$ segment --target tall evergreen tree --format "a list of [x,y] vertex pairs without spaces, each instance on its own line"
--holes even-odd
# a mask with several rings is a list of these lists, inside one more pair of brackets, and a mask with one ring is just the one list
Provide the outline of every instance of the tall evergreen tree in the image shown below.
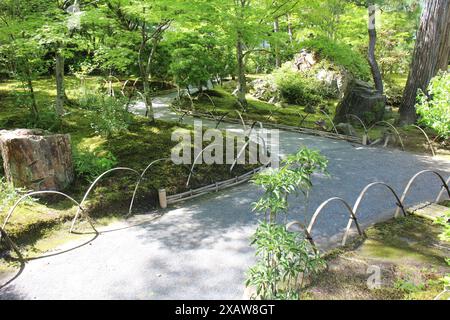
[[450,8],[450,0],[428,0],[423,9],[415,47],[411,66],[400,109],[400,124],[413,124],[417,119],[415,107],[417,94],[419,89],[425,92],[431,79],[436,75],[440,68],[447,69],[450,50],[449,41],[449,29],[450,16],[449,12]]

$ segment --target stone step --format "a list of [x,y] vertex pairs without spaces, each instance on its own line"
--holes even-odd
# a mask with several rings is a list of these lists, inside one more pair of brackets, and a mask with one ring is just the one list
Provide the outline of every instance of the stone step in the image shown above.
[[426,202],[425,203],[421,203],[407,209],[407,212],[414,215],[435,221],[437,218],[442,217],[450,210],[450,208],[438,204]]

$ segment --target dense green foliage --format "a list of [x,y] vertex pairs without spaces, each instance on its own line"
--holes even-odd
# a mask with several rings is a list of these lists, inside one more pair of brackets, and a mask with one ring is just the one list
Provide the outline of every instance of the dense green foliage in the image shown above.
[[307,148],[303,148],[295,154],[288,156],[281,164],[280,168],[267,171],[257,175],[253,181],[256,185],[261,186],[264,190],[264,194],[254,205],[254,210],[260,213],[265,213],[267,220],[273,222],[277,220],[278,214],[283,213],[288,214],[288,195],[293,194],[297,195],[302,192],[306,197],[309,190],[312,186],[311,177],[314,172],[326,172],[327,160],[317,151],[311,150]]
[[[102,139],[115,142],[126,136],[141,133],[147,129],[137,130],[135,120],[129,113],[129,106],[136,102],[146,102],[151,113],[151,95],[164,84],[167,88],[205,85],[209,80],[224,86],[213,91],[227,93],[211,99],[217,104],[215,108],[204,96],[196,101],[200,110],[210,112],[214,107],[214,114],[220,116],[236,110],[245,111],[244,118],[295,125],[315,126],[328,121],[322,114],[304,114],[319,105],[332,114],[336,103],[335,97],[308,72],[295,74],[280,66],[289,61],[305,47],[312,49],[327,61],[317,67],[344,69],[363,79],[370,79],[368,65],[365,59],[368,44],[366,3],[362,1],[309,1],[199,0],[188,1],[144,0],[53,1],[37,0],[5,0],[0,2],[0,78],[15,83],[13,90],[8,84],[0,102],[4,112],[0,120],[1,128],[32,127],[73,134],[79,142],[84,139]],[[416,1],[393,1],[375,1],[382,7],[377,52],[386,80],[395,79],[397,90],[407,74],[408,56],[413,46],[419,8]],[[274,73],[281,95],[292,105],[263,103],[247,95],[249,105],[243,109],[231,94],[239,86],[245,85],[245,72]],[[65,110],[61,116],[55,110],[55,70],[58,55],[64,57],[65,90],[62,94]],[[84,87],[90,77],[99,77],[96,88]],[[240,67],[237,51],[238,42],[243,47]],[[120,150],[119,146],[109,145],[110,149]],[[74,75],[80,82],[73,82]],[[251,75],[262,78],[267,75]]]
[[[0,177],[0,213],[7,213],[7,210],[17,202],[23,195],[27,193],[27,190],[20,188],[16,188],[6,181],[5,177]],[[35,199],[31,197],[27,197],[24,201],[27,205],[28,204],[32,203]]]
[[90,107],[94,112],[91,116],[91,127],[96,131],[94,132],[109,137],[114,134],[119,134],[126,131],[131,121],[131,115],[124,107],[126,104],[126,99],[117,99],[117,98],[104,95],[96,95],[96,101]]
[[364,80],[368,80],[370,77],[370,72],[369,67],[365,58],[346,44],[340,43],[324,37],[320,37],[307,40],[301,43],[301,46],[314,51],[322,58],[330,61],[350,72],[355,76]]
[[420,123],[432,128],[442,137],[446,139],[450,138],[450,72],[445,72],[433,78],[429,85],[427,94],[420,90],[418,97],[418,102],[416,106],[417,111],[420,116]]
[[[368,63],[368,3],[378,5],[376,55],[390,106],[394,107],[387,120],[392,124],[396,120],[395,109],[401,98],[415,42],[418,18],[423,1],[413,0],[351,0],[108,0],[0,0],[0,129],[37,128],[71,135],[76,179],[67,191],[78,200],[91,182],[104,172],[117,166],[132,168],[133,174],[143,170],[154,160],[168,157],[174,144],[170,135],[178,128],[193,129],[180,119],[172,122],[155,119],[153,96],[167,89],[179,92],[173,110],[182,115],[185,111],[175,107],[206,113],[219,122],[226,117],[257,121],[331,131],[334,125],[331,120],[342,93],[336,75],[348,74],[368,82],[378,79]],[[246,284],[256,289],[256,299],[299,299],[304,279],[319,270],[325,264],[311,243],[299,232],[291,232],[284,226],[288,219],[290,197],[302,196],[307,211],[313,173],[326,174],[327,159],[317,151],[304,148],[282,161],[280,167],[266,170],[255,177],[252,182],[263,190],[261,197],[251,206],[261,219],[252,241],[259,261],[249,270]],[[161,161],[142,179],[135,202],[146,210],[157,205],[157,190],[163,187],[171,195],[255,170],[256,165],[239,165],[232,173],[226,165],[197,166],[189,188],[185,183],[189,168]],[[418,95],[417,111],[422,125],[431,128],[444,139],[450,139],[450,73],[444,73],[432,80],[428,89]],[[121,210],[120,205],[127,208],[137,178],[123,173],[106,177],[93,191],[87,209],[111,213],[111,208]],[[58,215],[50,210],[41,216],[33,207],[28,216],[20,214],[12,229],[16,235],[28,231],[43,221],[56,221]],[[0,175],[0,216],[26,192],[11,185]],[[314,53],[318,63],[296,70],[293,66],[303,49]],[[250,79],[268,81],[270,89],[258,96],[250,88]],[[146,118],[132,113],[136,106],[145,106]],[[409,283],[398,282],[397,289],[405,291],[415,290]],[[446,230],[442,238],[448,240],[448,220],[439,220]],[[184,94],[184,88],[199,88],[200,93]],[[67,217],[72,208],[62,201],[62,209]],[[366,128],[356,128],[358,136],[368,133]],[[401,136],[414,134],[400,129]],[[214,87],[204,91],[203,87],[212,83]],[[374,108],[385,108],[383,103]]]
[[290,63],[273,72],[277,88],[280,92],[282,98],[284,98],[288,103],[293,104],[307,106],[316,106],[327,98],[332,98],[336,93],[329,88],[317,79],[315,73],[316,67],[310,71],[300,73],[291,69]]
[[74,168],[76,173],[78,177],[86,179],[87,181],[91,183],[99,176],[103,173],[117,165],[118,162],[116,158],[111,152],[107,151],[97,150],[91,151],[88,149],[82,149],[80,150],[74,150],[73,154]]

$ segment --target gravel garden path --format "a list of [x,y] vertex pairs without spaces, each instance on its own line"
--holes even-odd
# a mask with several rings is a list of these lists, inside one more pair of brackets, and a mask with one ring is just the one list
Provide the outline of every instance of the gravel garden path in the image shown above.
[[[154,221],[146,216],[139,216],[127,221],[108,226],[94,241],[69,252],[28,262],[19,276],[7,286],[0,290],[0,299],[239,299],[243,298],[245,272],[254,262],[254,251],[249,245],[249,239],[256,227],[258,218],[251,212],[251,203],[258,199],[261,191],[251,184],[245,184],[218,193],[212,194],[179,204],[164,211],[162,216]],[[308,221],[319,204],[330,197],[338,196],[353,204],[362,188],[371,182],[385,181],[401,194],[410,177],[419,171],[426,169],[438,170],[447,178],[450,174],[450,162],[396,150],[364,147],[346,142],[288,132],[280,131],[280,150],[284,155],[296,152],[302,145],[319,150],[329,159],[330,177],[316,176],[308,210],[305,214],[304,201],[300,198],[291,200],[290,220]],[[332,205],[319,217],[313,235],[322,248],[333,247],[341,241],[343,229],[348,222],[348,213],[341,207]],[[361,205],[360,221],[365,226],[388,219],[392,216],[396,206],[391,194],[381,188],[374,188]],[[440,189],[441,184],[435,177],[426,175],[419,179],[405,204],[409,205],[424,201],[433,201]],[[174,94],[154,99],[156,115],[158,119],[175,120],[179,117],[169,111],[168,105]],[[238,129],[237,125],[222,124],[221,128]],[[142,106],[136,105],[133,112],[143,113]],[[78,243],[69,243],[57,250],[73,247]],[[204,125],[216,125],[204,120]],[[185,122],[193,122],[188,116]]]

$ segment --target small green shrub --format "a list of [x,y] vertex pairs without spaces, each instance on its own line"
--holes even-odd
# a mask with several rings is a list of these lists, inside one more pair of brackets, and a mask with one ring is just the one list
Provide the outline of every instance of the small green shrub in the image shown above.
[[113,168],[117,164],[117,160],[115,156],[110,152],[100,151],[99,150],[91,151],[84,149],[80,150],[74,150],[73,154],[75,171],[78,177],[83,178],[92,183],[99,175],[108,170]]
[[127,111],[128,99],[123,97],[119,98],[103,94],[93,90],[82,90],[83,92],[79,94],[78,101],[78,106],[83,109],[90,111],[89,116],[91,120],[91,128],[94,129],[96,134],[99,134],[108,138],[115,134],[125,132],[128,128],[132,120],[131,114]]
[[92,103],[97,102],[93,107],[94,111],[92,119],[91,126],[95,131],[95,133],[100,134],[108,138],[115,134],[118,134],[127,130],[131,122],[131,114],[126,109],[127,100],[103,95],[97,98],[91,97],[88,98]]
[[78,99],[78,104],[82,109],[91,110],[95,110],[100,107],[103,103],[102,99],[102,95],[101,95],[97,93],[86,91],[86,92],[80,95]]
[[398,279],[394,284],[394,288],[398,290],[402,291],[407,294],[409,294],[417,292],[424,290],[425,287],[424,284],[416,284],[410,281],[402,279]]
[[289,65],[286,65],[274,72],[275,82],[278,89],[283,99],[284,99],[289,103],[307,106],[319,104],[324,97],[324,93],[323,84],[318,81],[312,74],[296,72],[290,69]]
[[37,128],[47,130],[53,132],[51,131],[56,131],[60,128],[61,124],[61,120],[54,111],[52,106],[52,109],[42,110],[39,113],[39,117],[40,118],[36,119],[32,116],[27,117],[27,122],[26,127],[29,128]]
[[362,55],[355,51],[349,46],[345,44],[336,42],[326,37],[318,37],[313,39],[309,39],[301,43],[302,47],[309,49],[317,53],[322,59],[326,59],[342,67],[351,73],[356,77],[366,81],[370,79],[370,71],[369,66],[366,60]]
[[269,213],[269,219],[272,223],[277,220],[277,215],[281,213],[287,214],[289,205],[288,200],[288,195],[293,194],[297,195],[301,193],[307,197],[309,191],[312,187],[311,176],[315,173],[327,173],[328,160],[318,151],[313,150],[306,148],[302,148],[295,154],[289,156],[281,162],[280,168],[276,169],[268,169],[255,176],[253,180],[254,184],[263,188],[265,192],[258,201],[253,204],[254,210],[258,213]]
[[450,136],[450,72],[443,72],[432,79],[428,87],[428,92],[426,93],[420,90],[417,99],[418,102],[416,106],[417,112],[420,117],[419,122],[424,125],[433,129],[442,137],[447,140]]

